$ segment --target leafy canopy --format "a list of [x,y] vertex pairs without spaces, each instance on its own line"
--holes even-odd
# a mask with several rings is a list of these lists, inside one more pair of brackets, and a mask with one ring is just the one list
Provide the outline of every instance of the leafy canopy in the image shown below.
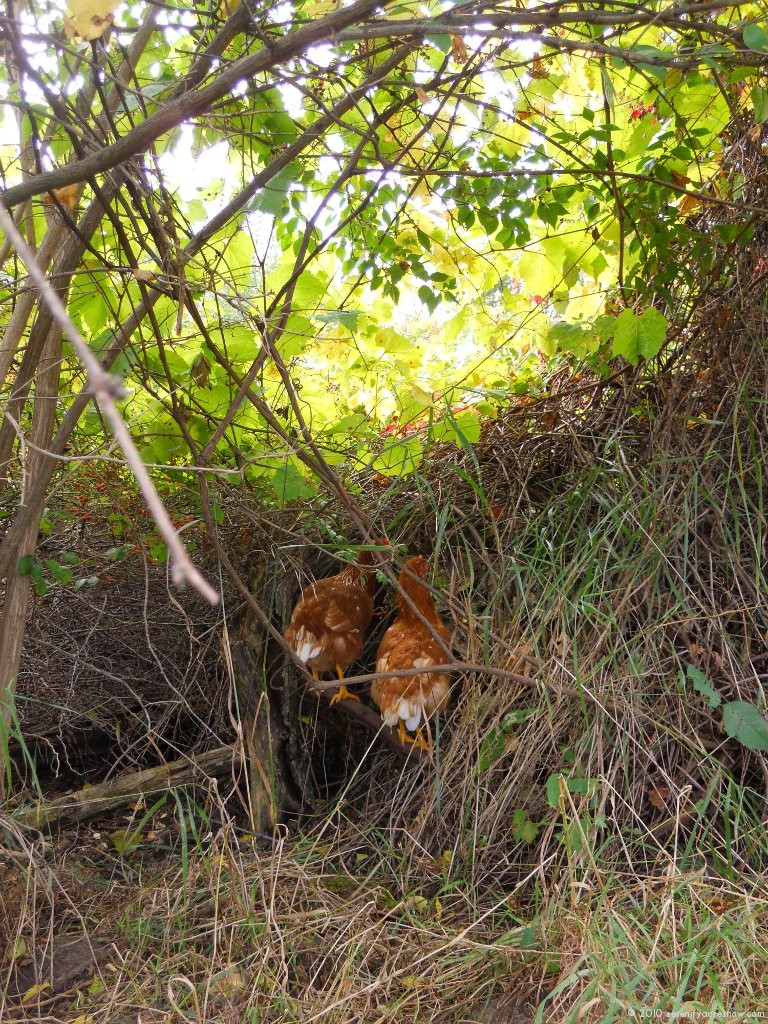
[[[732,117],[768,118],[764,79],[768,34],[759,5],[683,6],[656,0],[649,5],[444,3],[301,0],[274,5],[115,4],[104,0],[70,0],[66,10],[33,1],[9,28],[11,58],[0,70],[3,113],[0,158],[9,206],[31,199],[24,227],[38,241],[64,222],[82,250],[61,267],[71,313],[92,346],[130,387],[124,410],[149,462],[182,470],[190,461],[237,472],[270,503],[307,498],[327,470],[371,469],[387,477],[412,470],[422,457],[425,440],[472,443],[483,419],[517,396],[539,394],[553,365],[568,363],[607,375],[618,358],[634,366],[658,356],[695,285],[689,265],[716,273],[725,246],[751,232],[751,218],[721,166],[723,132]],[[81,369],[66,349],[60,381],[62,411],[83,382]],[[7,254],[1,294],[6,325],[22,285]],[[106,442],[94,409],[79,421],[79,448],[98,448]],[[710,204],[733,204],[729,234],[713,232],[706,216]]]

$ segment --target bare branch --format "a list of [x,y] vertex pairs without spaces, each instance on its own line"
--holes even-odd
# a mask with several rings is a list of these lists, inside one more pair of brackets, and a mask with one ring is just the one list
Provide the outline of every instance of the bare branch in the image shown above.
[[135,476],[158,528],[168,547],[173,581],[179,588],[191,584],[212,604],[218,604],[219,595],[201,575],[192,563],[175,530],[161,499],[135,446],[115,402],[122,392],[122,381],[104,370],[77,330],[58,296],[39,267],[33,255],[4,206],[0,202],[0,222],[39,289],[43,300],[77,352],[87,372],[91,391],[109,422],[115,437],[126,456],[126,460]]
[[219,73],[213,82],[203,88],[184,93],[147,118],[116,142],[91,155],[17,185],[2,193],[3,203],[9,208],[32,196],[49,192],[65,185],[86,180],[99,173],[105,172],[144,151],[161,136],[184,121],[208,111],[220,99],[227,95],[238,83],[290,60],[305,51],[307,47],[335,38],[338,31],[355,23],[394,0],[358,0],[354,4],[289,32],[264,46],[257,52],[234,62]]

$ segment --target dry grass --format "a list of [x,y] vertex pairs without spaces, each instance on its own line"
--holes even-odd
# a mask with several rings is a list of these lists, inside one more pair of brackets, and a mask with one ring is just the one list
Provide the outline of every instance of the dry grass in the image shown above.
[[[216,791],[170,797],[143,826],[138,848],[120,856],[108,836],[116,828],[134,827],[143,810],[48,844],[13,832],[14,854],[3,862],[6,948],[19,954],[63,931],[115,942],[115,954],[79,992],[2,1006],[2,1019],[123,1021],[268,1022],[531,1022],[619,1021],[654,1010],[674,1015],[768,1010],[765,759],[722,733],[719,714],[693,689],[686,667],[697,667],[721,695],[762,703],[767,622],[762,600],[762,485],[764,404],[749,400],[749,379],[731,394],[709,426],[693,425],[680,435],[681,454],[656,458],[639,431],[630,439],[575,431],[563,400],[560,439],[526,475],[503,477],[500,467],[525,458],[526,441],[513,426],[496,425],[476,451],[459,457],[457,466],[476,486],[447,493],[444,465],[415,480],[392,513],[412,549],[424,549],[431,534],[444,604],[456,624],[455,647],[463,659],[489,667],[457,680],[455,702],[441,723],[436,762],[413,770],[364,738],[348,752],[346,777],[336,799],[273,844],[238,833],[230,804]],[[497,520],[484,509],[490,498],[508,510]],[[528,678],[515,683],[492,674],[499,667]]]
[[[755,294],[746,252],[733,274],[734,285],[681,299],[681,339],[654,378],[643,372],[614,383],[560,378],[545,401],[512,406],[473,449],[432,452],[424,471],[384,492],[366,491],[370,515],[390,537],[432,557],[441,606],[455,626],[454,647],[461,660],[485,667],[457,678],[453,704],[440,723],[435,760],[414,770],[368,737],[352,736],[345,752],[313,748],[318,779],[333,762],[327,802],[274,841],[245,836],[224,790],[172,794],[150,816],[143,808],[53,841],[22,832],[6,817],[7,849],[0,858],[0,916],[7,978],[28,953],[62,932],[115,942],[113,955],[83,987],[21,1004],[0,996],[0,1019],[110,1022],[191,1021],[201,1024],[356,1022],[609,1024],[658,1013],[673,1019],[745,1019],[768,1010],[767,759],[723,731],[721,711],[693,683],[702,680],[725,701],[742,699],[765,711],[767,652],[765,469],[768,462],[767,300]],[[109,837],[116,828],[131,828],[147,813],[136,849],[119,855]],[[292,556],[267,539],[259,555],[280,574]],[[281,537],[300,537],[301,527],[283,520]],[[344,522],[327,514],[324,528],[344,534]],[[310,715],[303,738],[311,748],[314,724]]]

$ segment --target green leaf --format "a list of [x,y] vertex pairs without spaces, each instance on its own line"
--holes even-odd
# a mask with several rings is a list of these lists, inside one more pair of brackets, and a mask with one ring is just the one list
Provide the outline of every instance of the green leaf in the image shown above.
[[118,829],[108,835],[117,853],[121,855],[126,855],[136,850],[141,844],[144,838],[143,833],[140,829]]
[[531,820],[526,810],[519,808],[513,811],[512,818],[512,837],[515,842],[519,842],[530,843],[534,842],[538,833],[539,826]]
[[708,700],[710,708],[715,709],[722,703],[722,697],[713,687],[705,673],[697,667],[693,665],[688,665],[686,671],[687,677],[692,683],[696,691],[703,697]]
[[446,418],[446,428],[444,436],[445,440],[453,441],[457,446],[469,451],[472,445],[479,440],[482,427],[479,417],[475,411],[466,410],[455,416],[450,410]]
[[53,559],[46,559],[45,563],[56,581],[62,583],[67,583],[72,579],[73,575],[72,570],[62,565]]
[[226,247],[226,263],[231,273],[246,271],[250,273],[253,261],[254,248],[252,239],[249,233],[243,230],[238,230],[233,235]]
[[342,326],[350,331],[354,331],[357,327],[359,319],[364,314],[362,310],[336,310],[332,311],[318,312],[314,314],[314,318],[324,323]]
[[316,332],[308,318],[300,315],[291,315],[286,322],[285,327],[277,342],[279,347],[280,353],[284,360],[289,360],[304,352],[308,343],[314,339]]
[[648,361],[658,354],[666,336],[668,321],[659,311],[651,307],[637,318],[631,309],[624,310],[616,320],[613,344],[613,355],[622,356],[633,366],[637,366],[641,357]]
[[[671,56],[669,51],[663,51],[651,45],[639,44],[631,48],[633,59],[632,63],[641,69],[646,74],[654,75],[659,78],[666,78],[668,69],[664,62],[667,62]],[[652,58],[663,63],[654,63],[650,64],[644,61],[642,57]]]
[[728,735],[736,739],[749,749],[768,753],[768,723],[755,705],[744,701],[732,701],[723,706],[723,724]]
[[247,206],[248,212],[256,210],[272,216],[277,216],[281,210],[291,186],[299,177],[301,173],[301,167],[296,163],[292,163],[278,173],[261,189],[256,194]]
[[522,708],[509,711],[502,718],[500,724],[500,729],[505,733],[511,732],[515,726],[523,723],[539,713],[537,708]]
[[486,735],[481,742],[478,757],[478,767],[481,772],[485,772],[497,761],[504,755],[506,746],[504,733],[499,729],[494,727]]
[[587,796],[595,788],[595,780],[578,776],[565,776],[560,773],[553,773],[548,778],[546,785],[547,799],[549,804],[554,808],[560,808],[560,779],[562,779],[569,793],[575,796]]
[[762,86],[755,84],[751,89],[750,94],[753,104],[756,123],[761,124],[768,120],[768,93]]
[[[19,560],[17,569],[17,573],[22,576],[27,575],[29,576],[36,592],[39,597],[44,597],[48,589],[48,585],[43,575],[44,567],[41,563],[37,562],[32,555],[28,555]],[[62,569],[64,573],[70,570]]]
[[427,307],[431,315],[433,313],[441,303],[441,297],[426,285],[422,285],[418,290],[418,295],[421,300]]
[[241,324],[227,326],[223,324],[221,329],[223,342],[222,346],[227,359],[234,364],[252,362],[256,357],[260,348],[260,340],[251,328]]
[[112,547],[105,552],[105,557],[110,560],[117,561],[125,558],[129,551],[129,547],[122,545],[123,546]]
[[314,316],[316,309],[328,291],[328,280],[326,275],[322,273],[314,274],[305,271],[300,276],[296,285],[293,298],[294,308],[312,311]]
[[299,500],[306,500],[314,496],[317,490],[316,485],[302,475],[295,465],[288,463],[274,472],[271,482],[272,487],[278,500],[282,504],[287,504]]
[[[264,128],[268,131],[274,146],[284,146],[293,142],[297,135],[297,122],[283,111],[277,111],[263,120]],[[289,166],[294,169],[295,178],[301,172],[298,163]]]
[[394,476],[401,475],[411,472],[420,463],[423,453],[422,441],[417,437],[400,439],[386,446],[372,464],[372,470],[386,476]]
[[153,438],[146,444],[141,447],[140,451],[142,458],[146,463],[151,464],[167,465],[171,460],[173,453],[178,450],[181,443],[179,437],[170,437],[163,434]]
[[757,52],[768,54],[768,32],[761,26],[753,23],[745,27],[743,34],[744,43],[748,48]]
[[558,773],[552,773],[547,780],[546,787],[547,801],[552,808],[558,809],[560,805],[560,781],[561,775]]
[[25,575],[31,575],[32,570],[35,563],[34,557],[31,555],[24,555],[19,561],[17,568],[17,574],[22,576]]
[[569,352],[581,359],[592,353],[599,346],[599,340],[591,330],[586,330],[579,325],[562,322],[550,326],[547,333],[547,340],[551,346],[551,350]]
[[90,577],[78,579],[73,585],[73,589],[76,593],[85,586],[96,586],[99,582],[98,576],[88,576]]
[[160,564],[164,564],[168,558],[168,549],[166,543],[158,539],[156,540],[151,540],[148,545],[149,554],[154,561]]
[[589,779],[577,777],[575,778],[569,778],[567,781],[567,787],[570,793],[583,796],[588,794],[591,783]]
[[451,49],[452,45],[450,35],[433,35],[429,36],[426,36],[426,41],[443,53],[448,53]]
[[97,291],[73,305],[72,315],[78,314],[90,335],[96,335],[107,322],[111,315],[110,309],[101,291]]
[[39,563],[35,562],[32,566],[29,574],[36,593],[40,597],[44,597],[49,586],[43,576],[43,565]]

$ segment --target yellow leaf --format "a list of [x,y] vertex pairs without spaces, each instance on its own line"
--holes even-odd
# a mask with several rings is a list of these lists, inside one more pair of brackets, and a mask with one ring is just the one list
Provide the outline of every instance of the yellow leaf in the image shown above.
[[313,19],[321,18],[338,9],[341,0],[317,0],[316,2],[309,3],[302,7],[301,13]]
[[686,193],[680,200],[678,204],[678,209],[681,214],[685,215],[700,206],[701,200],[696,196]]
[[451,36],[452,52],[453,59],[458,63],[464,63],[468,58],[468,51],[466,45],[460,36]]
[[154,280],[157,276],[154,270],[142,268],[135,268],[132,272],[134,279],[139,282],[148,283]]
[[109,837],[118,854],[124,855],[132,852],[138,848],[143,840],[143,834],[141,830],[119,829],[110,834]]
[[211,370],[211,364],[204,353],[200,352],[193,363],[190,372],[192,379],[199,387],[203,388],[207,386]]
[[42,983],[33,985],[24,995],[22,999],[22,1003],[27,1003],[31,1001],[51,987],[49,982]]
[[114,21],[113,12],[118,7],[121,0],[68,0],[68,13],[64,18],[65,30],[69,38],[77,37],[89,41],[99,38]]
[[214,979],[212,983],[213,988],[226,997],[232,998],[237,996],[246,989],[246,982],[240,971],[236,969],[229,969]]
[[414,399],[418,402],[426,406],[432,406],[434,402],[433,394],[426,391],[414,382],[411,385],[411,392]]
[[[91,998],[94,998],[100,995],[106,990],[106,985],[97,974],[92,980],[88,988],[88,993]],[[73,1023],[77,1024],[77,1022]]]

